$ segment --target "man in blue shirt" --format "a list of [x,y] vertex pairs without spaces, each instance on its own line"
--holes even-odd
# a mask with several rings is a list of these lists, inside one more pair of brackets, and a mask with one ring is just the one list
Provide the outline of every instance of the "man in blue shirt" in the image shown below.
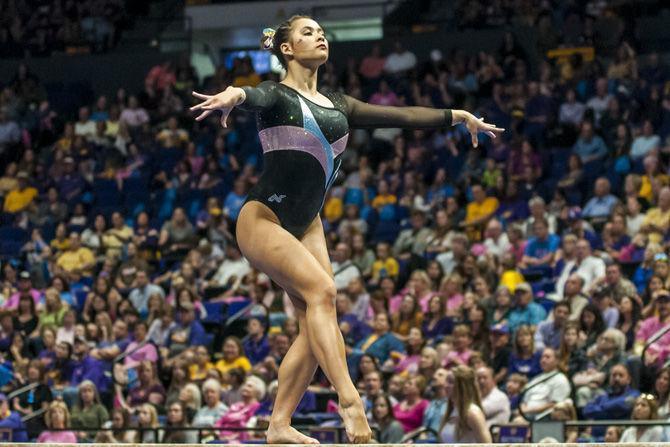
[[264,325],[258,317],[251,317],[247,322],[247,330],[248,334],[243,341],[243,346],[245,354],[253,366],[262,361],[270,354],[270,347],[268,339],[265,333]]
[[594,197],[589,200],[583,210],[582,215],[587,218],[606,218],[610,216],[614,207],[618,202],[618,200],[614,195],[610,194],[610,183],[608,179],[601,177],[596,180],[594,191]]
[[570,315],[570,305],[567,300],[556,303],[552,311],[553,318],[552,321],[544,321],[540,322],[534,336],[534,347],[536,352],[541,351],[546,347],[558,350],[561,342],[563,329]]
[[533,293],[530,284],[524,282],[518,285],[514,293],[516,305],[510,313],[509,317],[508,324],[512,333],[521,325],[525,325],[536,326],[546,318],[546,310],[540,305],[533,302]]
[[[621,419],[629,419],[636,399],[641,394],[638,390],[631,388],[631,375],[625,364],[617,364],[611,368],[610,373],[609,387],[606,391],[606,394],[600,395],[586,404],[583,408],[582,412],[584,419],[602,420]],[[593,435],[597,435],[596,430],[602,433],[605,429],[602,427],[594,427]],[[580,397],[578,392],[576,401],[579,407],[580,402]]]
[[600,136],[594,134],[593,125],[590,121],[584,121],[581,127],[580,136],[573,147],[573,153],[580,157],[583,164],[590,163],[604,158],[608,154],[608,150],[603,140]]
[[533,267],[550,267],[553,260],[554,256],[560,245],[560,237],[554,234],[549,234],[548,222],[543,218],[537,218],[533,224],[533,230],[535,237],[530,238],[525,249],[521,265],[522,268]]

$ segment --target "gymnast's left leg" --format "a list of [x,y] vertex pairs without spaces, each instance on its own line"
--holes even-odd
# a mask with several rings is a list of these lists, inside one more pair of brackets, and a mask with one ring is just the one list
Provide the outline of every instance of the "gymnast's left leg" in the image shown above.
[[[310,383],[317,368],[317,360],[311,350],[307,336],[305,309],[299,309],[296,305],[296,312],[299,324],[299,333],[280,365],[278,375],[279,386],[267,432],[266,439],[269,444],[319,444],[319,441],[303,434],[291,426],[291,417]],[[297,304],[298,299],[292,298],[293,302]]]

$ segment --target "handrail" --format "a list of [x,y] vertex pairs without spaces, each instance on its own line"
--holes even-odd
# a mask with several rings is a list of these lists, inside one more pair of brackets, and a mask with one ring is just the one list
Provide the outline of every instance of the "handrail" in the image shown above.
[[23,386],[23,387],[17,389],[8,394],[8,399],[10,400],[31,390],[38,387],[41,384],[38,382],[34,382],[36,383],[31,383]]
[[21,418],[22,422],[26,422],[35,418],[36,417],[40,416],[45,413],[46,413],[47,409],[48,408],[42,408],[26,415]]

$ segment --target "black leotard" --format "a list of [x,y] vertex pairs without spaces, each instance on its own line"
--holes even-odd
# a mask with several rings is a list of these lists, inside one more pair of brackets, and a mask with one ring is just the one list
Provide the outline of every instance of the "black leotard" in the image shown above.
[[312,102],[290,87],[280,83],[265,81],[255,88],[243,87],[247,98],[238,108],[256,112],[259,135],[264,154],[264,169],[259,181],[250,191],[245,202],[255,200],[264,203],[276,214],[282,226],[297,238],[301,237],[323,206],[326,192],[335,178],[340,167],[342,154],[346,146],[349,128],[371,127],[436,128],[452,125],[451,110],[416,107],[393,107],[370,105],[340,93],[331,93],[326,95],[334,107],[325,107]]

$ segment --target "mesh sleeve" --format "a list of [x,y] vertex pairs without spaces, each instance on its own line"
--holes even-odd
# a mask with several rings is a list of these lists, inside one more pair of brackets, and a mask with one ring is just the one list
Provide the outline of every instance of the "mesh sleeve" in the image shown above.
[[256,112],[269,109],[273,106],[277,98],[276,84],[271,81],[264,81],[256,87],[248,87],[250,86],[240,87],[245,91],[246,98],[242,104],[237,107],[243,110]]
[[349,96],[344,95],[346,103],[350,127],[359,128],[393,128],[397,127],[413,129],[432,128],[441,128],[451,126],[453,122],[451,109],[436,109],[425,107],[399,107],[374,105],[363,102]]

